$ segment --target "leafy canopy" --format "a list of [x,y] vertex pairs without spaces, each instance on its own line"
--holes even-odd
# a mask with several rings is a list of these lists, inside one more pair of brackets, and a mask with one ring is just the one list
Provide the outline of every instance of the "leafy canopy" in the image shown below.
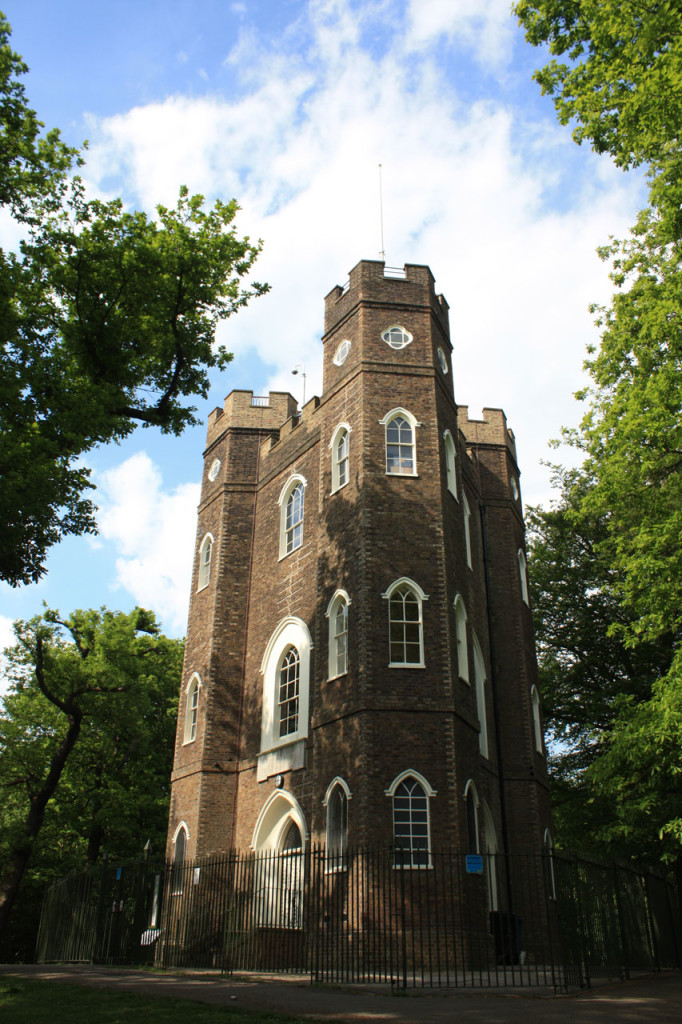
[[224,369],[232,356],[215,342],[216,326],[268,287],[258,282],[243,286],[262,245],[238,234],[234,222],[239,205],[218,201],[207,210],[202,196],[190,196],[182,186],[176,208],[157,207],[156,218],[125,209],[122,201],[87,199],[81,180],[71,172],[81,159],[54,131],[44,135],[34,112],[28,107],[21,79],[27,68],[10,47],[8,22],[0,18],[0,201],[25,228],[18,254],[0,252],[0,331],[3,339],[0,366],[0,577],[13,585],[41,578],[48,549],[65,535],[95,531],[95,507],[87,492],[93,487],[82,458],[96,445],[124,439],[138,423],[175,434],[196,423],[196,408],[187,399],[207,396],[210,368]]

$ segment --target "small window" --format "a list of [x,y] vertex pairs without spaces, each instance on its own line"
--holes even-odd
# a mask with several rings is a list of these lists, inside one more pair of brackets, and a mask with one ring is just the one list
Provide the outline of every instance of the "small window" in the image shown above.
[[281,510],[280,521],[280,552],[279,557],[283,558],[299,548],[303,542],[304,514],[304,494],[307,480],[299,474],[294,474],[283,487],[279,500]]
[[404,327],[397,325],[393,325],[382,333],[381,338],[392,348],[396,350],[402,349],[412,342],[413,337]]
[[214,482],[219,474],[221,467],[221,462],[219,458],[215,458],[212,463],[209,469],[208,473],[208,477],[209,481]]
[[297,732],[298,727],[300,681],[300,661],[298,652],[295,647],[290,647],[284,655],[280,666],[279,677],[278,705],[279,737],[283,738]]
[[479,747],[481,755],[487,759],[489,755],[486,691],[486,677],[484,661],[478,640],[474,633],[473,639],[475,687],[477,710],[479,722]]
[[464,491],[462,496],[464,525],[465,539],[466,557],[467,565],[471,570],[472,566],[471,526],[470,523],[471,517],[471,513],[468,501]]
[[336,592],[329,605],[326,614],[329,620],[329,643],[328,676],[330,680],[346,673],[348,669],[348,606],[350,602],[346,592],[341,590]]
[[171,891],[172,895],[182,895],[184,887],[184,878],[187,843],[187,832],[183,823],[177,830],[175,835],[173,853],[173,861],[171,881]]
[[467,628],[467,616],[465,606],[461,595],[457,595],[454,603],[456,627],[457,661],[458,677],[467,682],[469,681],[469,666],[468,651]]
[[516,479],[513,475],[511,478],[511,489],[514,500],[519,501],[519,489],[518,484]]
[[345,870],[347,863],[346,859],[348,840],[348,788],[342,780],[338,780],[332,784],[325,800],[327,809],[326,837],[327,871]]
[[538,753],[543,754],[543,742],[541,721],[540,712],[540,700],[537,688],[534,684],[531,689],[531,698],[534,734],[535,748]]
[[447,430],[443,433],[446,468],[446,475],[447,487],[451,494],[456,498],[458,497],[457,490],[456,467],[456,450],[454,441],[449,430]]
[[201,683],[198,675],[194,674],[191,678],[187,690],[187,698],[185,718],[184,737],[184,743],[188,743],[192,742],[196,739],[198,715],[200,688]]
[[293,853],[302,851],[302,838],[300,829],[296,822],[291,820],[282,841],[281,848],[282,853]]
[[439,347],[437,350],[437,355],[440,366],[443,374],[448,374],[448,366],[447,359],[444,352],[442,348]]
[[465,791],[467,830],[467,854],[480,854],[480,848],[478,814],[478,797],[475,786],[471,778],[467,783]]
[[429,801],[436,793],[418,773],[410,771],[404,773],[395,780],[387,793],[393,801],[394,867],[421,868],[430,866],[430,834]]
[[522,598],[525,604],[529,606],[529,598],[527,574],[527,568],[525,555],[522,549],[519,549],[517,554],[518,562],[521,591]]
[[351,342],[345,338],[337,348],[333,358],[333,362],[336,366],[340,366],[343,364],[347,357],[351,347]]
[[415,428],[420,425],[411,413],[403,409],[394,409],[379,422],[385,426],[386,436],[386,473],[393,475],[416,475],[416,457]]
[[424,667],[422,604],[428,597],[414,582],[404,578],[395,582],[383,596],[389,603],[389,640],[390,660],[389,667]]
[[348,424],[343,423],[338,425],[333,434],[330,445],[332,460],[331,468],[332,472],[331,492],[334,493],[346,485],[350,478],[350,435],[351,429]]
[[546,888],[549,900],[557,900],[554,855],[554,844],[550,829],[545,829],[543,845],[544,849],[546,872]]
[[210,579],[212,553],[214,541],[213,537],[210,533],[205,535],[200,548],[199,561],[198,590],[201,590],[208,586]]

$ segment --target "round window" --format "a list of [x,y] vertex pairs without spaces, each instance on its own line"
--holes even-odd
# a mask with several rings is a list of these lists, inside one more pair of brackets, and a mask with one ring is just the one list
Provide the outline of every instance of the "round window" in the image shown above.
[[413,336],[404,328],[398,325],[394,325],[383,332],[381,336],[384,341],[393,349],[402,349],[411,343]]
[[437,351],[437,355],[440,366],[443,373],[446,374],[448,373],[448,366],[447,359],[444,352],[442,348],[439,347]]
[[519,490],[517,482],[515,477],[511,477],[511,488],[514,500],[519,500]]
[[351,347],[351,342],[345,338],[337,348],[333,358],[333,363],[338,366],[342,365],[347,357]]
[[208,477],[211,482],[215,481],[221,468],[221,463],[220,459],[216,458],[212,463],[208,472]]

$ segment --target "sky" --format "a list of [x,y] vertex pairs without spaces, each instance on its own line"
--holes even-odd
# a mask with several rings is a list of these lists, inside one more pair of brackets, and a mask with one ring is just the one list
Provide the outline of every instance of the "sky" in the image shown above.
[[[573,453],[549,450],[549,441],[581,418],[574,392],[585,383],[582,367],[587,345],[599,343],[589,304],[609,302],[608,268],[597,257],[596,247],[626,234],[644,200],[643,181],[573,142],[569,129],[558,125],[551,102],[531,79],[544,54],[526,43],[506,0],[115,0],[4,0],[0,5],[13,29],[12,44],[31,68],[24,81],[30,103],[47,127],[58,127],[69,144],[89,143],[82,174],[92,195],[122,196],[127,206],[153,212],[157,203],[174,205],[180,184],[208,198],[239,201],[238,230],[265,243],[253,276],[270,284],[271,291],[222,324],[217,336],[235,356],[227,370],[212,374],[209,399],[198,406],[202,420],[234,388],[290,391],[301,401],[303,366],[307,398],[321,391],[323,298],[360,259],[380,259],[379,163],[382,167],[383,244],[387,264],[428,263],[450,306],[455,399],[477,417],[484,407],[503,408],[516,437],[524,502],[532,505],[552,500],[547,461],[570,460]],[[50,555],[40,583],[16,589],[0,584],[0,649],[11,640],[11,622],[41,613],[44,603],[63,612],[99,606],[127,610],[138,604],[154,610],[168,635],[185,633],[205,425],[174,439],[140,428],[124,443],[94,450],[87,459],[97,489],[99,534],[63,541]],[[0,245],[11,247],[13,234],[6,220],[0,223]]]

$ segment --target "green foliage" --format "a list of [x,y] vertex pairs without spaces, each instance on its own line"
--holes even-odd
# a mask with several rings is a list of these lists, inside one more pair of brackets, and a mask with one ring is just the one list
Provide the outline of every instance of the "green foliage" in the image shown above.
[[190,196],[183,186],[175,209],[158,206],[156,219],[125,210],[121,200],[87,200],[80,178],[71,176],[79,154],[62,143],[57,132],[41,135],[42,126],[28,106],[20,78],[27,68],[9,48],[9,25],[0,19],[0,157],[0,205],[7,206],[26,231],[18,254],[0,252],[0,331],[3,339],[0,366],[0,577],[13,585],[41,578],[47,549],[66,535],[95,531],[94,505],[86,493],[93,485],[79,459],[94,446],[127,437],[137,422],[176,434],[196,422],[195,407],[185,399],[207,396],[210,368],[224,368],[231,357],[223,346],[214,346],[217,325],[268,287],[258,283],[242,285],[262,246],[239,236],[233,222],[239,207],[234,200],[205,210],[203,196]]

